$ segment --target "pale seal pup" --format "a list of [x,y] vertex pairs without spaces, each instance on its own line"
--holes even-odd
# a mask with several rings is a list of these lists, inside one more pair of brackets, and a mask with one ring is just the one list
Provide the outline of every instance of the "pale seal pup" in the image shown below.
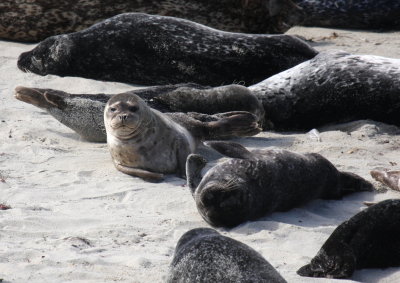
[[277,211],[286,211],[317,198],[324,199],[339,199],[344,195],[349,193],[372,190],[373,186],[362,178],[352,173],[338,171],[332,163],[317,153],[300,154],[281,149],[270,149],[249,151],[239,144],[230,142],[211,141],[206,144],[221,153],[232,158],[214,166],[202,177],[200,172],[206,164],[205,159],[196,154],[189,155],[186,164],[187,181],[200,214],[208,223],[214,226],[232,227],[249,220],[255,219]]
[[218,282],[225,283],[229,282],[244,283],[262,283],[266,282],[283,283],[287,281],[276,271],[274,267],[252,248],[238,241],[220,234],[215,230],[208,228],[197,228],[187,232],[180,238],[175,249],[175,253],[170,268],[167,280],[168,283]]
[[[241,136],[249,136],[257,134],[261,130],[257,124],[262,124],[264,114],[262,106],[258,100],[247,88],[237,85],[232,85],[213,88],[187,84],[153,87],[126,92],[140,96],[149,106],[160,111],[173,120],[187,129],[197,140],[224,139]],[[15,97],[22,101],[36,106],[46,111],[63,124],[75,131],[85,140],[95,142],[106,142],[106,133],[104,125],[104,107],[113,94],[72,94],[57,90],[21,87],[16,87],[15,92]],[[179,112],[177,113],[165,113],[166,112]]]
[[383,201],[368,208],[357,214],[337,227],[325,243],[317,254],[311,261],[311,263],[299,269],[297,273],[302,276],[315,277],[340,278],[350,278],[356,269],[396,267],[400,266],[400,200],[396,199]]
[[400,191],[400,171],[390,170],[387,169],[383,170],[372,170],[370,173],[373,178],[378,181],[385,185],[394,190]]
[[21,41],[40,41],[54,35],[73,32],[82,30],[100,21],[119,14],[129,12],[138,12],[183,18],[225,31],[252,33],[281,33],[290,28],[291,22],[300,17],[300,8],[296,7],[291,0],[221,0],[217,1],[211,0],[148,0],[144,1],[136,0],[78,0],[60,1],[38,0],[1,0],[0,5],[0,38]]
[[389,29],[391,30],[400,28],[400,1],[394,0],[317,0],[294,0],[298,7],[302,8],[302,13],[299,15],[298,24],[309,26],[326,27],[366,29]]
[[177,18],[136,13],[127,13],[113,17],[80,32],[51,37],[38,44],[33,50],[21,54],[18,60],[18,67],[23,71],[27,71],[42,75],[52,74],[62,76],[74,76],[109,81],[113,81],[145,85],[156,85],[193,82],[205,85],[216,86],[241,82],[246,85],[253,84],[314,57],[318,52],[299,38],[288,35],[272,35],[232,33],[216,30],[200,24]]
[[249,88],[264,105],[266,125],[275,130],[305,130],[331,123],[345,122],[354,120],[369,119],[400,126],[400,70],[400,59],[395,59],[369,55],[354,55],[341,51],[322,52],[314,58],[269,78]]

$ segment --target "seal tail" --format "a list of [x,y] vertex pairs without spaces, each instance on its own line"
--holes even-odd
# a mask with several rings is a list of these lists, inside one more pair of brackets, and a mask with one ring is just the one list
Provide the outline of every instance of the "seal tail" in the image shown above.
[[186,164],[186,169],[187,183],[193,195],[202,178],[201,173],[202,169],[206,166],[207,162],[201,155],[195,154],[191,154],[187,157]]
[[345,194],[364,191],[372,191],[374,190],[374,186],[369,182],[361,177],[353,173],[347,172],[340,172],[340,177],[339,175],[340,181],[340,186],[343,194]]

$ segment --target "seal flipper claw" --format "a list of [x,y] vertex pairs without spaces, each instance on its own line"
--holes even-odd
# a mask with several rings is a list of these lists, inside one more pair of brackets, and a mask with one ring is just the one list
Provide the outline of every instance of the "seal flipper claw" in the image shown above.
[[249,159],[254,158],[254,157],[253,153],[249,151],[239,143],[220,141],[208,141],[204,144],[212,148],[222,154],[229,157],[234,158],[245,159]]
[[202,179],[201,173],[202,169],[206,166],[207,162],[207,160],[200,155],[198,154],[191,154],[187,157],[186,164],[186,169],[187,183],[192,193],[193,194]]
[[400,171],[394,171],[376,170],[372,170],[370,173],[373,178],[378,181],[385,185],[394,190],[400,191]]
[[349,172],[339,172],[340,176],[340,185],[342,189],[342,193],[345,194],[356,192],[367,191],[373,191],[374,187],[371,183],[357,175]]

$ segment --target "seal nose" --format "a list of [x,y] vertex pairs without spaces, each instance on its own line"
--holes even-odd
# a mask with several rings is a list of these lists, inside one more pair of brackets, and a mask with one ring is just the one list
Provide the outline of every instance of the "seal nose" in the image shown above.
[[124,122],[128,117],[128,115],[126,114],[123,114],[119,115],[119,118],[121,122]]

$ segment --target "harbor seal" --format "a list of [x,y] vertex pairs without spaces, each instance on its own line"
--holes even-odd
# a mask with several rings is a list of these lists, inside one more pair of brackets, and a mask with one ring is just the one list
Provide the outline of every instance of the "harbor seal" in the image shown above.
[[400,2],[392,0],[342,0],[338,1],[330,0],[293,0],[302,10],[297,19],[299,24],[309,26],[346,28],[367,29],[400,29]]
[[340,278],[350,278],[356,269],[396,267],[400,265],[400,253],[399,249],[400,243],[400,200],[396,199],[383,201],[368,208],[352,217],[337,227],[314,258],[312,259],[310,264],[302,267],[297,272],[300,276],[315,277]]
[[80,32],[51,37],[38,44],[33,50],[21,54],[18,60],[19,69],[42,75],[76,76],[100,80],[121,82],[145,85],[157,85],[193,82],[204,85],[217,86],[241,82],[246,85],[250,85],[314,57],[318,52],[299,38],[288,35],[269,35],[230,33],[217,30],[192,22],[177,18],[136,13],[127,13],[113,17]]
[[[162,86],[133,90],[129,92],[139,96],[151,107],[162,112],[171,119],[186,128],[197,140],[224,139],[241,136],[249,136],[257,134],[261,130],[259,126],[264,116],[262,105],[258,100],[247,88],[237,85],[232,85],[213,88],[189,84]],[[104,107],[113,94],[72,94],[57,90],[21,87],[16,87],[15,92],[15,97],[22,101],[36,106],[46,111],[60,122],[76,132],[85,140],[95,142],[106,142],[106,133],[104,125]]]
[[136,0],[102,0],[98,1],[78,0],[61,1],[37,0],[2,0],[0,4],[0,38],[25,42],[40,41],[50,36],[82,30],[100,21],[116,15],[128,12],[138,12],[177,17],[187,19],[225,31],[252,33],[281,33],[286,31],[290,26],[289,20],[294,17],[300,18],[300,9],[294,5],[291,0],[245,0],[222,0],[218,1],[208,0],[203,1],[191,0],[148,0],[144,1]]
[[155,181],[163,180],[165,174],[177,173],[182,177],[185,173],[185,165],[186,157],[191,153],[195,151],[196,143],[191,134],[184,128],[170,119],[162,115],[162,113],[147,106],[145,102],[135,94],[129,93],[122,93],[114,96],[108,100],[104,112],[104,122],[107,134],[107,142],[115,167],[123,173],[142,178],[146,180]]
[[200,172],[207,163],[200,155],[192,154],[188,156],[186,164],[186,172],[188,185],[196,202],[197,208],[202,217],[211,225],[216,226],[232,227],[247,221],[278,211],[285,211],[304,204],[313,199],[339,199],[344,195],[349,193],[372,190],[373,186],[367,181],[352,173],[338,171],[327,159],[316,153],[300,154],[280,149],[270,149],[249,151],[240,144],[229,142],[211,141],[206,144],[222,154],[232,158],[227,161],[218,164],[213,167],[202,177]]
[[174,257],[170,266],[167,282],[172,283],[209,282],[217,282],[258,283],[267,282],[282,283],[287,281],[275,270],[275,268],[258,253],[248,246],[240,242],[220,234],[215,230],[208,228],[197,228],[186,232],[179,240],[176,247]]
[[392,189],[398,191],[400,191],[400,171],[393,171],[386,169],[384,170],[372,170],[370,173],[373,178],[378,181]]
[[400,125],[400,72],[400,60],[396,59],[367,55],[354,55],[341,51],[327,51],[319,54],[314,58],[269,78],[249,88],[264,105],[266,125],[275,130],[307,130],[331,123],[344,122],[363,119],[371,119],[389,124]]

